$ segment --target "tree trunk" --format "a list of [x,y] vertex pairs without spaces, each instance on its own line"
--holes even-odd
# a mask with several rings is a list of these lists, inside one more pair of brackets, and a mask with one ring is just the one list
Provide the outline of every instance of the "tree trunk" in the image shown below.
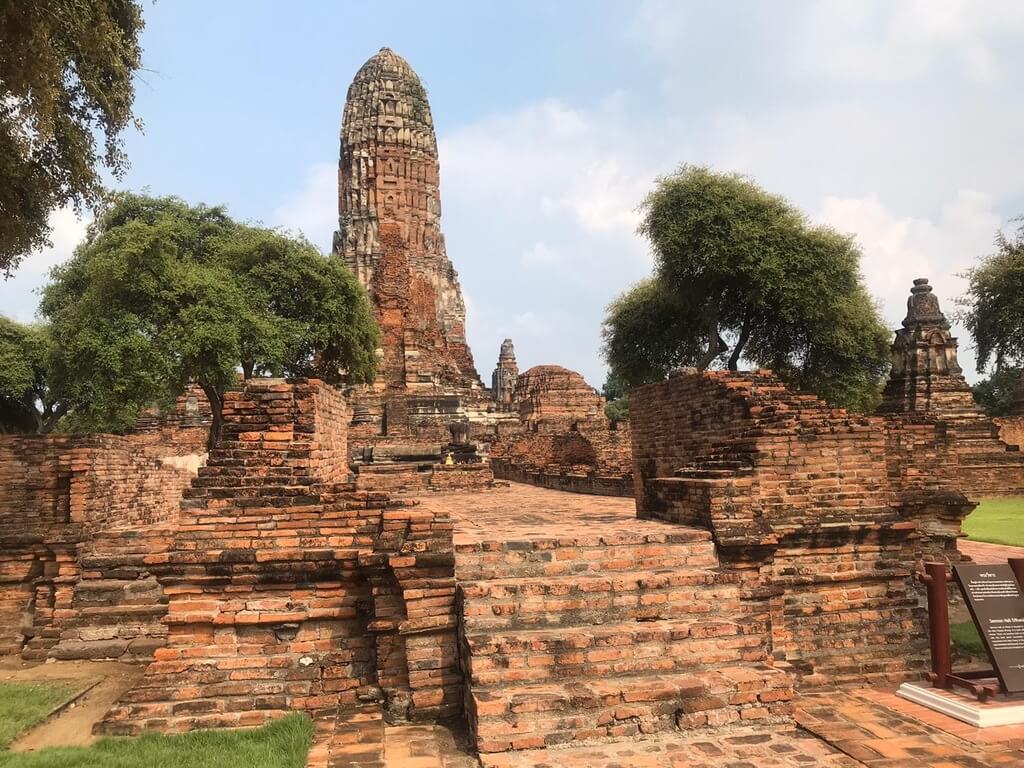
[[68,405],[62,404],[54,408],[51,406],[47,406],[46,410],[40,422],[40,434],[49,434],[56,427],[60,420],[68,411]]
[[703,371],[707,369],[724,350],[725,345],[719,333],[718,322],[718,311],[716,306],[714,309],[709,310],[706,320],[706,330],[708,337],[708,344],[707,349],[698,362],[698,370]]
[[728,370],[733,371],[738,371],[738,362],[742,354],[744,348],[749,339],[750,333],[749,322],[745,321],[743,325],[738,339],[728,361]]
[[207,447],[208,451],[212,451],[218,444],[221,438],[223,426],[223,397],[222,393],[212,386],[200,384],[210,404],[212,416],[212,420],[208,436]]
[[254,361],[242,361],[243,376],[244,380],[248,380],[252,378],[255,365]]

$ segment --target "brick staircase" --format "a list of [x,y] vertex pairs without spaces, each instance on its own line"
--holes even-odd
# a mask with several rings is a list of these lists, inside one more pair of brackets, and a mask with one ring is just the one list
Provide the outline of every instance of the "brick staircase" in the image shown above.
[[638,520],[636,534],[588,528],[584,536],[456,543],[456,559],[469,725],[485,764],[502,752],[617,741],[647,734],[788,718],[792,693],[790,675],[767,665],[764,641],[767,616],[755,614],[736,573],[721,572],[707,531]]
[[118,659],[122,661],[147,661],[152,659],[154,651],[166,643],[167,627],[163,620],[167,612],[167,598],[146,560],[150,555],[166,550],[172,536],[171,528],[155,528],[108,531],[79,548],[80,572],[66,616],[61,622],[60,636],[49,655],[57,659]]

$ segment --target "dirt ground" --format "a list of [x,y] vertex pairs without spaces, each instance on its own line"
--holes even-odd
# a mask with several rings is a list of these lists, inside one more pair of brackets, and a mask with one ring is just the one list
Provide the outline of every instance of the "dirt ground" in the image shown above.
[[14,751],[32,751],[52,746],[85,746],[96,740],[91,730],[117,699],[143,674],[145,666],[106,662],[71,661],[67,662],[27,663],[16,657],[2,657],[0,661],[0,681],[23,682],[68,681],[79,684],[87,690],[59,712],[15,741],[9,748]]

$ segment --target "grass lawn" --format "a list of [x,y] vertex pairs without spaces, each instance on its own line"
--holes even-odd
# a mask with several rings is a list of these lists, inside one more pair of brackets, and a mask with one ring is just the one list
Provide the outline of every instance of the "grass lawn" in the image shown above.
[[3,682],[0,686],[0,749],[6,749],[18,736],[46,718],[53,709],[69,699],[77,691],[74,685],[58,682],[37,683]]
[[[135,738],[105,738],[88,747],[58,747],[23,753],[0,751],[0,768],[305,768],[314,728],[308,717],[295,713],[258,729],[202,731],[173,735],[149,734]],[[17,736],[45,718],[53,708],[68,698],[75,690],[72,686],[52,683],[0,683],[0,749],[4,750]]]
[[995,498],[983,500],[978,506],[963,522],[963,530],[971,540],[1001,544],[1024,546],[1024,497],[1011,497],[1009,498]]
[[957,623],[950,624],[950,637],[955,648],[960,651],[971,655],[985,657],[986,653],[977,629],[973,621]]

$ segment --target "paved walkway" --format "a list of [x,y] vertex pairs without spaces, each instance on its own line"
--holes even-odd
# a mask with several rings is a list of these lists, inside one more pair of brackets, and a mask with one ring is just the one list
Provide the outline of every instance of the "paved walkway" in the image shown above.
[[450,514],[455,522],[455,546],[492,541],[534,541],[548,539],[555,541],[569,537],[579,540],[620,534],[631,539],[646,533],[664,534],[668,527],[663,523],[640,520],[635,517],[635,505],[633,499],[570,493],[511,482],[507,488],[498,488],[491,491],[422,496],[417,499],[422,507]]
[[317,721],[317,742],[310,754],[309,768],[549,768],[895,768],[999,768],[1024,765],[1024,725],[980,730],[899,698],[890,691],[855,689],[802,695],[796,700],[796,726],[756,726],[681,732],[611,744],[530,750],[484,755],[482,761],[467,752],[464,730],[443,725],[384,725],[378,712],[344,713],[336,723],[330,716]]
[[1008,558],[1024,558],[1024,547],[1020,547],[972,541],[961,538],[958,542],[958,549],[961,553],[970,557],[975,563],[983,565],[997,564],[1001,563],[1005,564]]
[[801,727],[868,768],[993,768],[1024,765],[1024,727],[979,730],[897,697],[892,692],[867,689],[851,691],[803,695],[797,701],[796,718]]

